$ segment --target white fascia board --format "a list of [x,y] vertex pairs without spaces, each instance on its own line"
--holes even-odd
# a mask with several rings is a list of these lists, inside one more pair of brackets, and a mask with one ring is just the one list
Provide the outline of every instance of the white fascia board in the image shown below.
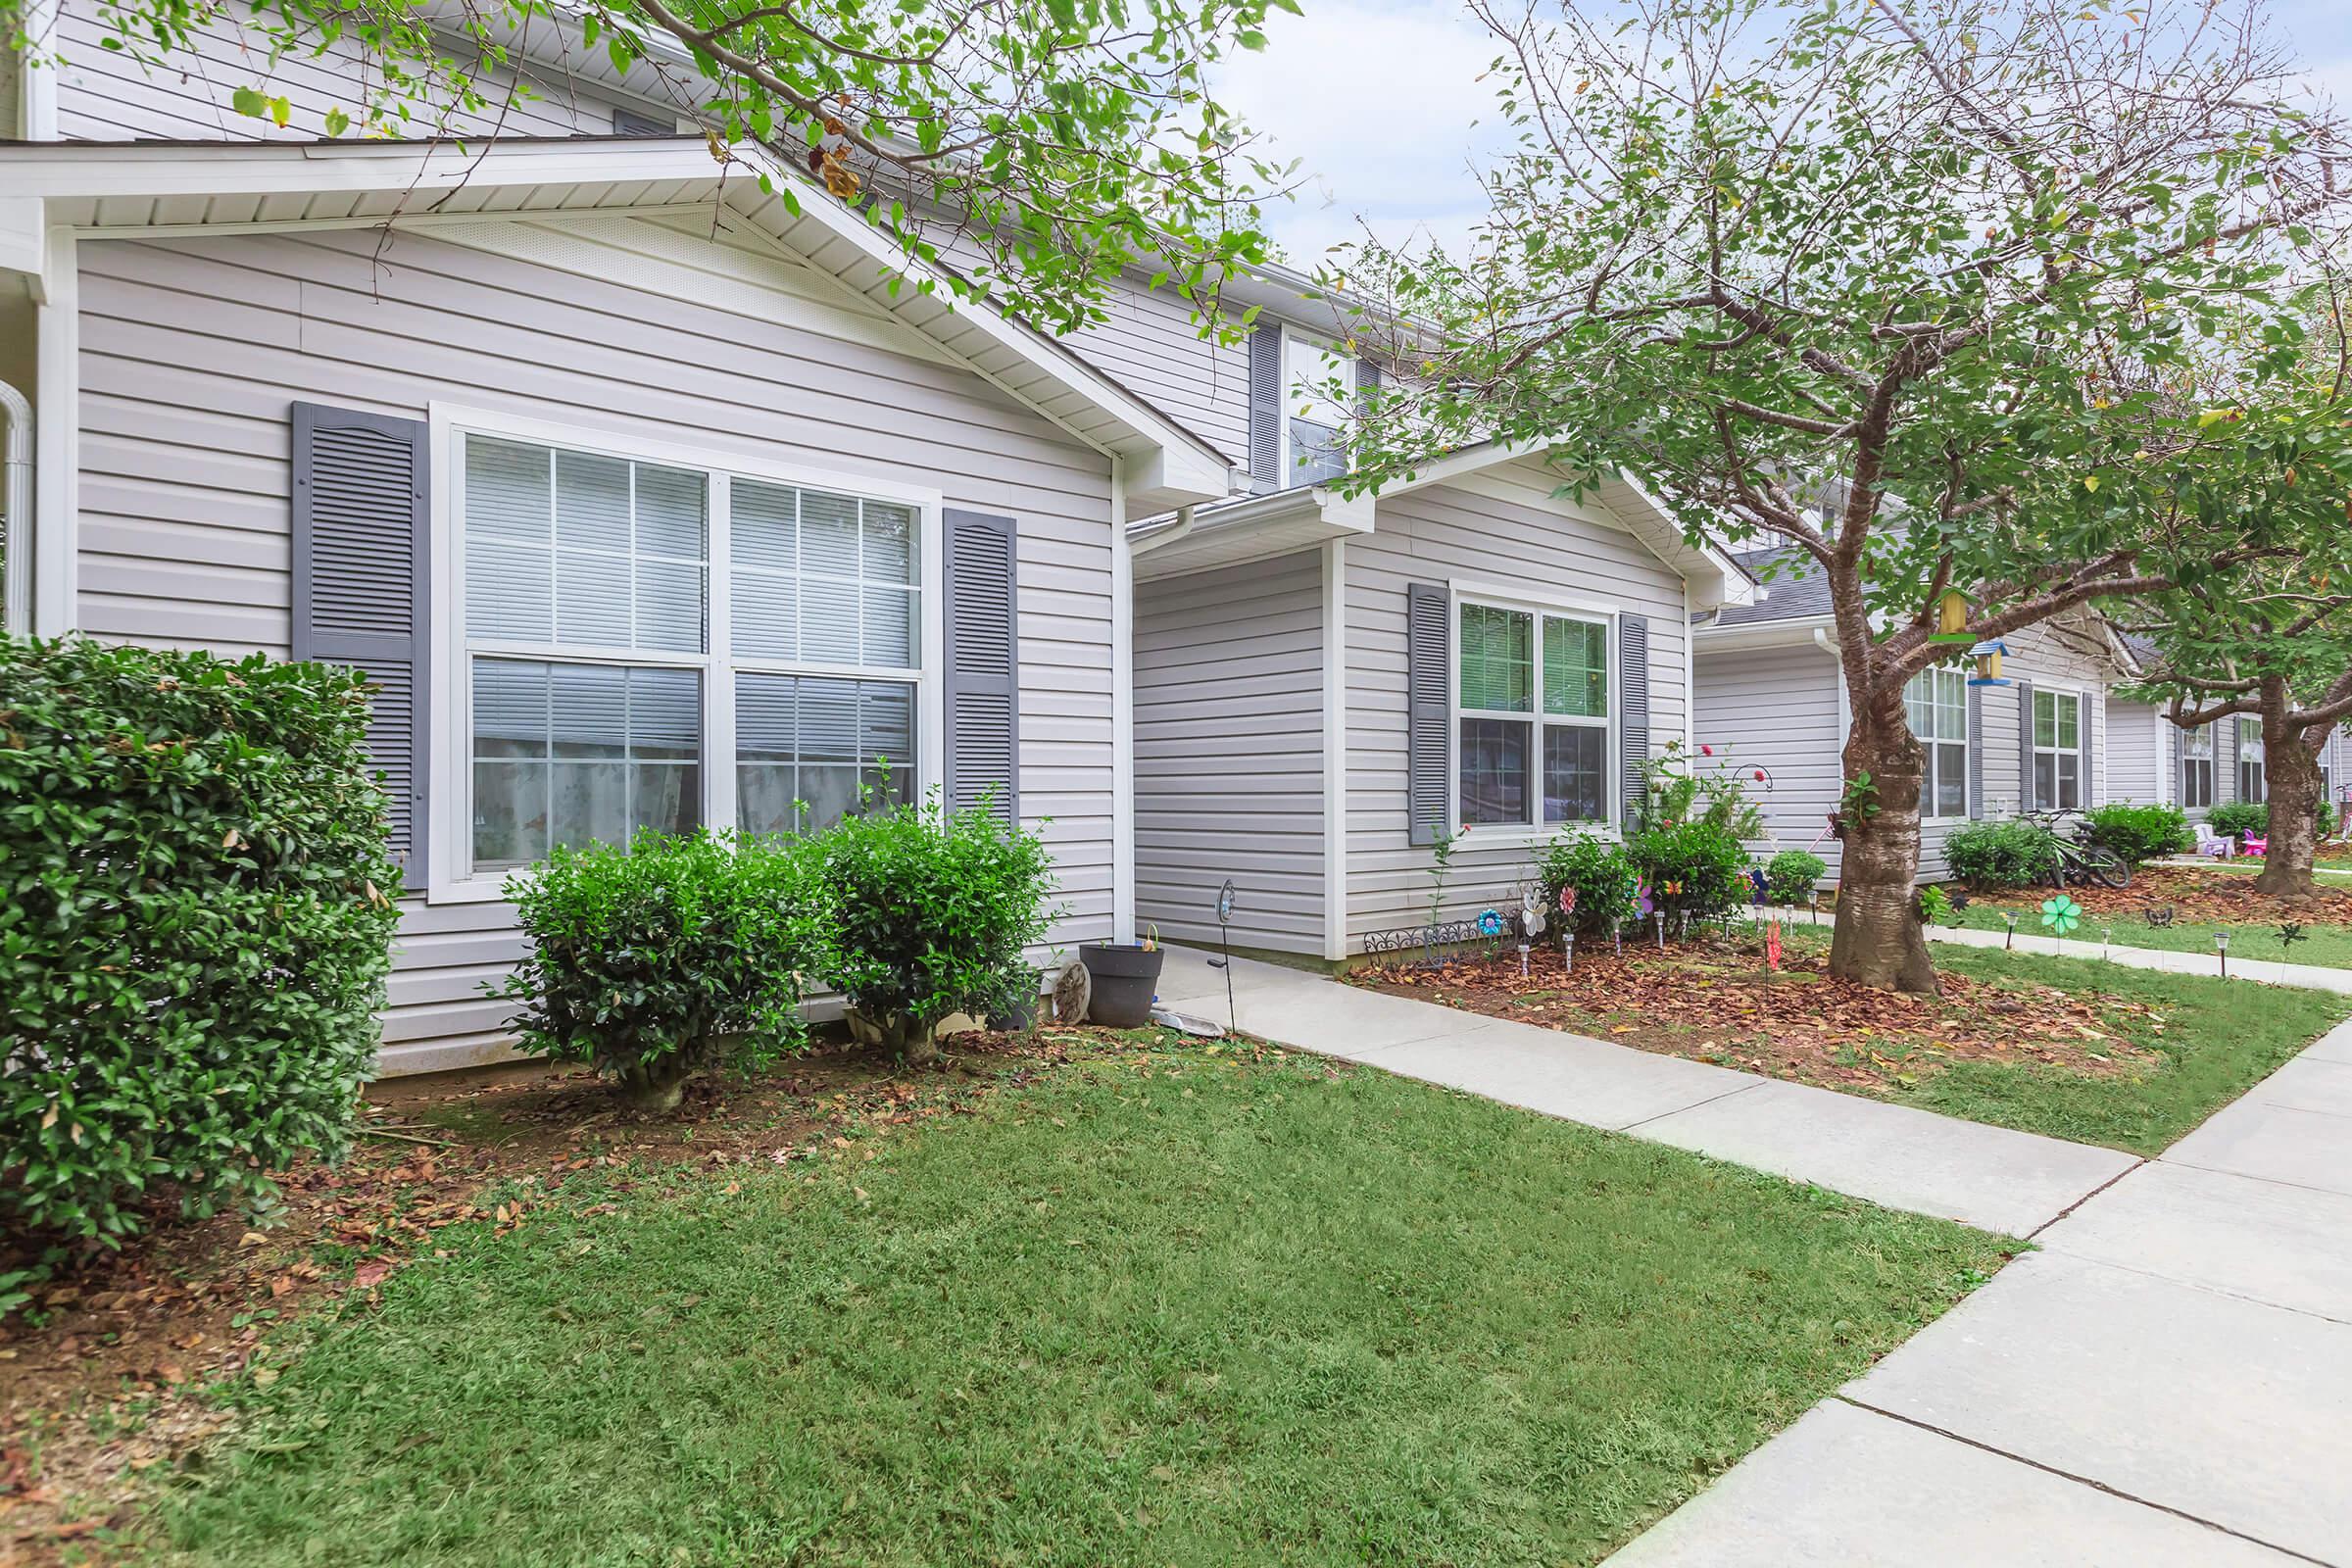
[[1700,622],[1691,628],[1694,651],[1701,656],[1768,648],[1817,645],[1821,634],[1835,635],[1835,616],[1817,615],[1783,620],[1723,626]]

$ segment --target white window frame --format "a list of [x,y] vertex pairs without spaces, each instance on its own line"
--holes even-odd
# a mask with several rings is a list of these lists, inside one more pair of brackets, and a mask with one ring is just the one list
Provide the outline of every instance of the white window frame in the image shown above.
[[[2267,744],[2262,733],[2260,716],[2240,714],[2233,717],[2236,727],[2236,776],[2233,780],[2237,800],[2253,804],[2266,803],[2268,798]],[[2249,762],[2259,771],[2261,788],[2258,794],[2248,794],[2245,785]]]
[[[2074,807],[2062,807],[2054,801],[2044,804],[2037,797],[2031,803],[2034,809],[2082,812],[2091,808],[2091,769],[2083,756],[2086,742],[2093,742],[2089,732],[2090,709],[2088,693],[2081,688],[2050,685],[2035,685],[2030,699],[2036,704],[2044,696],[2072,701],[2077,705],[2078,742],[2072,749],[2056,745],[2045,747],[2034,741],[2031,755],[2035,759],[2044,754],[2053,757],[2053,791],[2058,787],[2058,766],[2056,759],[2071,755],[2077,759],[2078,776],[2078,800]],[[2053,706],[2053,733],[2057,733],[2057,710]]]
[[[2182,774],[2180,782],[2182,809],[2210,809],[2216,802],[2216,752],[2213,726],[2209,723],[2181,730]],[[2190,803],[2188,784],[2194,764],[2202,764],[2204,769],[2204,799],[2200,802]]]
[[[1567,594],[1530,594],[1526,590],[1474,582],[1451,583],[1448,610],[1448,706],[1447,830],[1467,829],[1460,842],[1467,848],[1520,848],[1548,843],[1566,829],[1583,829],[1610,839],[1619,838],[1623,788],[1618,718],[1622,690],[1620,607],[1590,597]],[[1460,614],[1466,605],[1535,615],[1532,710],[1524,714],[1462,708],[1460,697]],[[1460,783],[1462,758],[1461,723],[1465,716],[1530,723],[1529,793],[1531,823],[1464,824]],[[1598,719],[1543,713],[1543,617],[1601,624],[1606,645],[1608,678],[1606,713]],[[1603,813],[1596,821],[1543,821],[1542,759],[1543,727],[1547,723],[1602,728],[1604,734]]]
[[[941,655],[944,632],[944,494],[937,489],[860,473],[672,443],[624,431],[436,402],[427,409],[432,468],[430,509],[431,638],[427,691],[432,726],[428,796],[427,903],[436,905],[497,901],[510,870],[474,871],[471,864],[471,659],[478,655],[553,662],[688,668],[701,673],[703,709],[702,821],[717,827],[736,823],[738,760],[734,740],[735,676],[739,672],[907,680],[914,685],[915,760],[912,786],[917,795],[941,784],[944,722]],[[702,472],[708,476],[706,653],[586,651],[578,647],[468,638],[466,624],[463,440],[473,434]],[[731,650],[729,478],[847,494],[910,507],[917,513],[920,665],[906,672],[735,657]]]
[[[1927,755],[1921,792],[1923,824],[1954,823],[1968,820],[1972,802],[1969,781],[1971,760],[1968,731],[1968,691],[1965,671],[1955,667],[1936,665],[1920,671],[1913,679],[1930,681],[1930,708],[1936,707],[1935,687],[1947,677],[1960,691],[1960,735],[1956,741],[1934,736],[1918,736]],[[1939,814],[1932,809],[1939,777],[1938,747],[1956,744],[1961,750],[1961,808],[1958,814]],[[1910,700],[1907,683],[1905,695],[1907,704]]]
[[[1344,362],[1343,384],[1352,386],[1360,358],[1334,341],[1284,324],[1279,347],[1281,380],[1279,488],[1285,489],[1331,482],[1325,478],[1306,479],[1298,477],[1292,429],[1294,418],[1313,416],[1301,414],[1292,370],[1292,356],[1295,348],[1319,353]],[[1350,411],[1345,406],[1333,408],[1335,431],[1344,439]]]

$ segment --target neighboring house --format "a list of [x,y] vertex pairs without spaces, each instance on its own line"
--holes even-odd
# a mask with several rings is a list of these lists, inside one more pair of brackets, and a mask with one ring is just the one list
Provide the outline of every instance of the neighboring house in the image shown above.
[[[2216,804],[2267,801],[2268,759],[2257,715],[2230,715],[2186,730],[2171,722],[2160,706],[2117,701],[2112,704],[2108,729],[2131,754],[2132,780],[2145,782],[2145,790],[2129,798],[2183,805],[2192,819],[2202,820]],[[2344,805],[2352,788],[2352,741],[2341,727],[2331,730],[2319,755],[2325,799]],[[2129,634],[2121,640],[2134,671],[2156,657],[2154,646]]]
[[[1942,841],[1954,828],[1974,819],[2008,816],[2023,808],[2082,809],[2112,801],[2160,799],[2150,754],[2155,732],[2140,719],[2153,713],[2111,703],[2108,688],[2128,681],[2134,668],[2118,636],[2098,614],[2084,609],[2006,637],[2005,685],[1972,686],[1973,665],[1961,659],[1916,676],[1908,694],[1910,725],[1928,754],[1922,804],[1921,880],[1943,878]],[[1761,797],[1768,836],[1750,847],[1760,855],[1787,848],[1812,849],[1829,862],[1829,880],[1838,875],[1838,842],[1825,830],[1841,793],[1841,757],[1849,716],[1825,578],[1793,551],[1758,551],[1739,558],[1743,567],[1764,578],[1754,603],[1727,606],[1695,622],[1697,739],[1741,767],[1763,766],[1772,781]]]
[[[815,195],[794,216],[745,172],[715,166],[701,139],[501,140],[491,144],[55,142],[0,147],[0,266],[36,305],[0,318],[0,355],[36,394],[35,507],[15,543],[29,547],[32,629],[359,662],[382,684],[371,745],[395,791],[394,844],[408,870],[384,1042],[388,1072],[455,1065],[504,1054],[506,1006],[481,996],[520,950],[501,879],[559,841],[702,823],[782,826],[794,797],[836,814],[865,781],[973,803],[986,791],[1045,833],[1060,878],[1058,945],[1132,933],[1128,520],[1228,494],[1231,461],[1063,347],[992,314],[889,285],[893,259],[864,225]],[[90,130],[100,108],[68,92],[66,107]]]

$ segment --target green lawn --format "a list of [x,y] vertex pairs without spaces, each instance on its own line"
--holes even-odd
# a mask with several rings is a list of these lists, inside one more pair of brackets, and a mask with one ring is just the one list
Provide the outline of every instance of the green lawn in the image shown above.
[[281,1333],[282,1375],[234,1392],[248,1418],[227,1447],[175,1483],[147,1519],[158,1559],[214,1564],[521,1565],[1577,1563],[1596,1560],[1952,1303],[2005,1256],[1995,1239],[1398,1079],[1301,1058],[1154,1052],[1147,1072],[1127,1054],[1054,1069],[958,1116],[815,1163],[614,1174],[631,1192],[572,1180],[515,1233],[437,1232],[450,1256],[394,1272],[376,1303]]
[[[2118,914],[2110,919],[2088,914],[2068,940],[2095,957],[2103,931],[2112,931],[2115,945],[2215,955],[2214,933],[2227,928],[2230,936],[2230,956],[2332,967],[2352,967],[2352,927],[2315,923],[2304,924],[2302,939],[2287,947],[2277,924],[2233,923],[2225,926],[2181,919],[2170,927],[2150,926],[2142,914]],[[2051,895],[2045,889],[2032,895],[1975,900],[1961,916],[1962,925],[1996,931],[2003,929],[1997,910],[2005,908],[2018,914],[2018,932],[2046,936],[2040,922],[2040,903]]]
[[2317,991],[2128,968],[2092,957],[2073,958],[1939,945],[1932,949],[1937,969],[2010,985],[2045,987],[2150,1004],[2164,1023],[2160,1031],[2149,1017],[2122,1023],[2119,1030],[2162,1055],[2161,1070],[2091,1077],[2036,1064],[1956,1059],[1920,1075],[1917,1086],[1889,1099],[1945,1114],[2154,1156],[2254,1085],[2352,1011],[2352,998]]

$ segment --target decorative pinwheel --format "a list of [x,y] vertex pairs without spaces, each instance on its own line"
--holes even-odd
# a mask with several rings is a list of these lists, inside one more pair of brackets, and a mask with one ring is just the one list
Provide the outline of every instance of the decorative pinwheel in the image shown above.
[[1500,935],[1503,930],[1503,920],[1497,910],[1491,907],[1483,911],[1478,919],[1478,926],[1482,934],[1492,937]]
[[1757,906],[1764,906],[1769,900],[1769,885],[1767,877],[1761,868],[1751,867],[1747,873],[1752,892],[1751,902]]
[[2062,938],[2074,931],[2080,924],[2083,911],[2077,902],[2063,893],[2041,903],[2040,923],[2056,936]]
[[1573,885],[1563,884],[1558,895],[1558,905],[1562,914],[1573,914],[1577,904],[1577,893]]
[[1644,882],[1638,882],[1636,890],[1637,908],[1640,916],[1646,918],[1654,912],[1655,906],[1649,886]]

